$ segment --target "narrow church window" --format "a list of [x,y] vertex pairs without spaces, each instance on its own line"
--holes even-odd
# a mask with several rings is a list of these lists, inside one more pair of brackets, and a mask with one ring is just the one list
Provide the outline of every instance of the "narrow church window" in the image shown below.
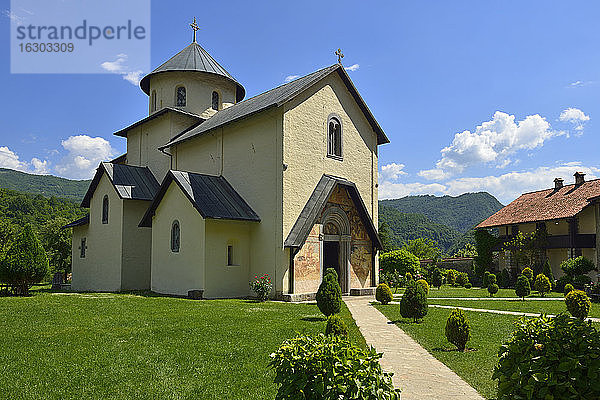
[[156,111],[157,107],[157,101],[156,92],[157,91],[153,90],[151,96],[151,112],[152,112]]
[[178,86],[176,90],[176,106],[186,106],[186,88],[182,86]]
[[342,158],[342,132],[341,125],[339,121],[336,117],[331,117],[328,122],[327,151],[327,155],[331,157],[338,158]]
[[213,91],[212,96],[212,109],[218,111],[219,109],[219,102],[220,104],[219,94],[215,91]]
[[179,223],[176,219],[172,224],[171,235],[171,248],[172,252],[179,252],[180,248],[180,227]]
[[230,266],[235,265],[234,262],[234,255],[233,250],[234,252],[233,245],[228,245],[227,248],[227,265]]
[[80,249],[80,258],[85,258],[86,256],[86,238],[82,238],[81,240]]
[[105,195],[103,199],[102,206],[102,224],[108,224],[109,204],[109,200],[107,195]]

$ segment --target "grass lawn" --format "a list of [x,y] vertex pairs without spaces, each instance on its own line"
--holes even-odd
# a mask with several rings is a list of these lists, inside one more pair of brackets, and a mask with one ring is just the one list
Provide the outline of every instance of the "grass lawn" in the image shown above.
[[[437,300],[429,298],[429,304],[447,305],[482,309],[499,310],[512,311],[530,313],[535,313],[558,314],[562,312],[568,313],[564,301],[504,301],[500,300],[496,301],[480,300]],[[600,318],[600,304],[592,303],[590,310],[589,317]]]
[[[183,399],[187,398],[210,399],[273,399],[277,388],[273,382],[274,374],[268,369],[269,355],[286,339],[301,333],[315,334],[324,331],[325,321],[315,304],[294,304],[275,302],[258,303],[247,300],[217,300],[195,301],[183,299],[129,294],[61,294],[41,291],[28,298],[0,297],[0,398],[5,399]],[[345,306],[342,315],[349,327],[352,341],[364,346],[364,341]]]
[[497,353],[501,344],[509,338],[513,328],[513,323],[518,317],[465,311],[471,325],[472,338],[467,347],[477,349],[466,353],[456,351],[454,346],[446,340],[444,330],[446,322],[451,310],[430,308],[424,322],[415,324],[410,320],[403,319],[400,314],[398,305],[378,305],[374,306],[381,311],[389,320],[394,322],[433,355],[453,370],[485,397],[489,399],[495,398],[496,392],[496,381],[492,381],[491,376],[494,367],[498,359]]
[[[486,289],[474,287],[470,289],[466,289],[463,287],[453,287],[446,285],[444,285],[439,289],[432,287],[429,292],[429,298],[448,297],[459,297],[470,298],[489,297],[489,294]],[[514,289],[499,289],[499,291],[494,297],[509,297],[511,298],[516,297]],[[545,296],[548,297],[563,297],[562,293],[551,292]],[[401,295],[404,291],[404,288],[399,288],[395,294]],[[533,292],[529,297],[540,297],[537,292]],[[391,290],[394,294],[394,289]]]

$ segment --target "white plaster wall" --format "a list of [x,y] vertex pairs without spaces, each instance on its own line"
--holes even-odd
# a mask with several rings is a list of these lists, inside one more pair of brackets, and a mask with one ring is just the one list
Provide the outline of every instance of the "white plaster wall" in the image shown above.
[[[123,201],[118,196],[107,176],[103,174],[90,202],[90,220],[87,230],[87,250],[85,259],[80,259],[79,254],[75,254],[78,261],[73,266],[72,289],[80,291],[121,291],[121,267],[123,219]],[[104,195],[109,195],[109,213],[108,224],[102,224],[102,203]],[[73,240],[73,254],[78,250],[80,242]],[[79,235],[86,231],[81,229]]]
[[86,264],[86,258],[81,258],[81,238],[87,238],[89,229],[89,225],[76,226],[72,228],[72,290],[84,290],[83,286],[86,281],[86,276],[85,278],[86,270],[85,268]]
[[567,220],[563,219],[559,220],[553,221],[548,221],[546,224],[547,233],[550,235],[568,235],[569,230],[569,226],[568,225]]
[[152,113],[151,108],[151,95],[153,90],[156,90],[157,96],[157,111],[164,107],[176,107],[176,88],[183,85],[186,89],[186,106],[177,108],[200,115],[204,118],[212,116],[215,112],[212,108],[212,92],[217,91],[220,95],[221,105],[221,109],[236,103],[236,85],[228,79],[212,74],[190,71],[186,72],[182,71],[179,72],[173,71],[158,74],[150,77],[149,113]]
[[140,228],[138,225],[142,218],[150,203],[149,201],[137,200],[125,200],[123,203],[123,236],[122,271],[122,290],[146,290],[150,288],[151,250],[152,232],[151,228]]
[[[205,274],[206,282],[204,296],[208,298],[243,297],[250,295],[249,283],[250,277],[249,271],[250,267],[250,229],[252,222],[217,220],[207,219],[205,223],[206,231]],[[234,246],[234,266],[227,265],[227,248],[230,244]]]
[[[189,290],[196,290],[205,289],[204,267],[205,253],[205,223],[198,211],[194,208],[176,183],[172,183],[157,209],[153,218],[152,227],[151,290],[158,293],[187,296]],[[171,229],[174,219],[179,221],[181,234],[180,250],[177,254],[171,251]]]
[[578,225],[578,233],[585,234],[596,234],[596,228],[595,211],[593,205],[584,209],[577,215]]

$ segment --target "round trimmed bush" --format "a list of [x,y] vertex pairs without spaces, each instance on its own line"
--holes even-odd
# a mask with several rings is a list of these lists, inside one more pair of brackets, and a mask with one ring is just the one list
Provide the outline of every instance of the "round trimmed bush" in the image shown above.
[[565,296],[572,291],[575,290],[574,286],[571,284],[569,283],[564,286],[564,294]]
[[345,323],[341,317],[337,314],[332,314],[327,319],[327,323],[325,333],[327,335],[332,335],[348,337],[348,329]]
[[447,320],[445,328],[445,335],[448,341],[456,346],[459,351],[465,351],[467,342],[470,340],[470,326],[465,314],[461,309],[453,309],[451,312]]
[[492,297],[499,291],[499,287],[497,284],[493,283],[489,285],[487,289],[491,297]]
[[341,309],[342,298],[341,289],[338,282],[335,278],[337,275],[334,270],[334,273],[326,273],[319,287],[316,297],[317,305],[319,309],[324,315],[328,316],[339,313]]
[[531,288],[529,280],[526,276],[522,275],[520,275],[517,280],[515,287],[515,292],[517,296],[522,298],[524,301],[524,297],[528,296],[531,292]]
[[465,272],[458,272],[456,278],[456,284],[460,286],[464,286],[465,284],[469,282],[469,277],[467,273]]
[[449,268],[446,272],[446,281],[448,285],[452,286],[456,284],[456,279],[458,274],[456,270],[450,269]]
[[497,400],[528,399],[600,399],[600,392],[598,364],[600,357],[600,333],[590,324],[563,314],[555,318],[544,317],[520,319],[509,341],[500,348],[498,363],[495,367],[491,378],[498,381]]
[[533,271],[531,268],[527,267],[523,269],[522,274],[522,275],[526,276],[529,281],[532,282],[533,280]]
[[463,286],[467,289],[471,289],[472,288],[472,284],[468,282]]
[[420,279],[416,281],[417,284],[422,286],[423,289],[425,292],[426,297],[429,293],[429,285],[426,280],[422,279]]
[[541,296],[545,296],[546,293],[550,292],[551,288],[551,284],[549,279],[546,275],[542,274],[538,274],[535,279],[534,284],[534,289],[538,292],[539,292]]
[[422,286],[414,282],[408,286],[405,291],[400,302],[400,312],[403,318],[412,318],[416,322],[426,316],[428,310],[427,297]]
[[377,286],[376,290],[376,294],[375,296],[377,301],[378,301],[382,304],[387,304],[392,301],[393,297],[391,290],[388,285],[384,283],[381,283]]
[[585,292],[578,290],[571,290],[565,297],[565,301],[567,309],[572,316],[578,318],[582,320],[587,317],[591,306],[590,300]]
[[487,283],[488,281],[488,287],[492,284],[496,284],[497,282],[497,278],[495,274],[491,273],[489,273]]

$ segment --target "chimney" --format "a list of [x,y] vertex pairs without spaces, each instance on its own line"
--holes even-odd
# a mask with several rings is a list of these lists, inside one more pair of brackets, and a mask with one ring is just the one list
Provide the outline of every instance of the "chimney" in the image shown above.
[[585,173],[581,172],[576,172],[574,175],[575,179],[575,183],[576,185],[580,185],[584,183],[585,181]]
[[554,181],[555,186],[555,190],[557,190],[562,189],[564,180],[561,178],[555,178]]

